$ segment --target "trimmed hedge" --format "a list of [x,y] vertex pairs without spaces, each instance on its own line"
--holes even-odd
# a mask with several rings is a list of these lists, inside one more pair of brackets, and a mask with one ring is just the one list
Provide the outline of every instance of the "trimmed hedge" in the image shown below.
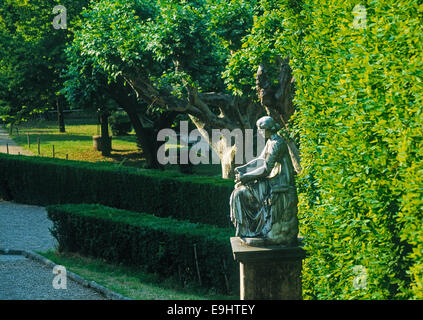
[[12,200],[22,203],[41,205],[69,203],[96,203],[117,208],[140,212],[149,212],[157,216],[170,217],[224,227],[231,227],[229,215],[229,200],[233,187],[233,181],[224,180],[216,177],[208,177],[191,175],[187,176],[177,172],[171,171],[150,170],[121,167],[109,164],[97,164],[86,162],[47,158],[16,156],[0,154],[0,198]]
[[[147,214],[116,209],[99,205],[82,204],[78,205],[71,204],[47,206],[48,218],[53,221],[52,234],[59,242],[59,251],[72,252],[77,252],[81,254],[104,259],[113,263],[120,263],[131,266],[143,266],[146,271],[157,273],[164,276],[179,278],[185,281],[193,282],[198,281],[197,263],[203,287],[214,288],[222,292],[228,291],[235,292],[239,285],[239,272],[237,264],[233,258],[229,238],[234,234],[227,229],[168,218],[162,218]],[[194,245],[196,246],[197,261],[195,260]]]
[[[412,0],[341,1],[337,0],[303,0],[300,11],[285,11],[284,31],[280,36],[279,47],[282,57],[289,53],[297,88],[295,99],[298,111],[294,118],[300,134],[303,172],[300,187],[300,232],[306,236],[306,249],[310,258],[306,260],[303,278],[304,297],[308,299],[423,299],[423,132],[423,61],[422,57],[423,31],[422,1]],[[367,10],[367,28],[355,28],[353,9],[359,3]],[[359,278],[365,281],[357,285]]]

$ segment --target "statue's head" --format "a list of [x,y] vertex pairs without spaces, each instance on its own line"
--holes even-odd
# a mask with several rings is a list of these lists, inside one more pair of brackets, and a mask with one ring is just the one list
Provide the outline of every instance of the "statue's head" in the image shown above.
[[258,130],[258,132],[266,138],[268,138],[275,133],[280,129],[280,125],[279,124],[275,122],[273,118],[269,116],[264,116],[259,119],[256,123]]

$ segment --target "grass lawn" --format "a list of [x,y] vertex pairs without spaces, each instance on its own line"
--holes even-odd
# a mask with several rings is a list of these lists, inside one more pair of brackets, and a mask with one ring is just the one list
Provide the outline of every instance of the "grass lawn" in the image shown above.
[[[136,142],[136,137],[133,130],[128,136],[113,137],[111,155],[106,157],[102,156],[101,152],[94,150],[93,145],[92,136],[99,135],[100,126],[97,123],[97,119],[67,119],[65,125],[66,129],[66,133],[59,133],[57,121],[40,120],[23,123],[18,126],[18,130],[14,129],[11,138],[18,144],[38,156],[38,139],[40,139],[40,156],[45,157],[53,157],[53,145],[56,158],[84,161],[95,162],[106,162],[121,163],[127,166],[143,167],[145,160],[142,154],[142,150],[138,149]],[[194,166],[194,173],[198,175],[213,176],[221,176],[221,166],[218,164],[201,165]],[[179,170],[177,165],[167,165],[166,170]],[[28,146],[28,134],[30,143]]]
[[[43,120],[24,123],[19,125],[18,130],[13,130],[12,138],[16,143],[29,150],[36,155],[38,155],[38,146],[37,142],[40,138],[40,156],[49,157],[53,157],[53,145],[55,150],[55,157],[65,159],[67,154],[69,160],[75,160],[95,162],[107,161],[120,162],[125,158],[130,162],[137,161],[138,163],[143,161],[141,150],[137,148],[135,134],[121,137],[113,137],[112,142],[112,151],[109,157],[102,156],[100,151],[94,151],[92,137],[99,134],[99,127],[96,119],[74,119],[66,121],[66,133],[60,133],[58,129],[57,121],[47,121]],[[28,147],[28,134],[30,140],[30,144]]]
[[220,295],[202,288],[195,284],[186,285],[185,288],[175,279],[165,279],[157,275],[144,272],[138,269],[124,266],[119,266],[107,263],[99,259],[88,258],[77,254],[66,254],[50,251],[48,252],[36,252],[57,264],[65,266],[67,270],[74,272],[89,281],[94,281],[112,290],[132,299],[141,300],[216,300],[239,299],[239,296]]

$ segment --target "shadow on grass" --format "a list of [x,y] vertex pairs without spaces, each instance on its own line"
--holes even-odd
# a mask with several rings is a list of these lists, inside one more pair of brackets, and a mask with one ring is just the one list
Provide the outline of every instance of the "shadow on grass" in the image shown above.
[[111,154],[108,156],[106,158],[119,163],[123,165],[128,166],[142,168],[145,166],[146,162],[145,158],[142,151],[124,150],[120,150],[112,149]]
[[112,136],[112,139],[115,140],[128,142],[135,143],[137,142],[137,138],[135,134],[131,134],[127,135],[117,136]]
[[[92,141],[92,137],[84,135],[68,134],[51,134],[43,132],[39,134],[35,133],[30,133],[30,141],[32,145],[37,143],[39,137],[40,141],[40,144],[46,143],[51,144],[54,142],[83,142]],[[21,135],[17,136],[15,135],[11,137],[17,142],[27,142],[27,135]]]
[[[59,143],[57,142],[82,143],[87,144],[88,142],[92,143],[93,139],[91,135],[87,135],[68,133],[46,132],[35,133],[31,132],[30,135],[30,140],[31,144],[36,144],[39,138],[41,144],[45,143],[46,144]],[[124,139],[121,137],[112,137],[112,142],[119,144],[119,142],[131,143],[135,143],[136,139],[133,137],[125,137]],[[27,142],[27,134],[21,134],[19,135],[13,135],[12,137],[15,141],[25,143]],[[133,151],[137,148],[134,144],[134,149],[130,150],[121,150],[119,149],[113,150],[117,152]]]
[[[137,139],[136,135],[132,133],[124,136],[112,136],[112,150],[110,155],[106,157],[101,156],[101,152],[95,151],[92,147],[92,137],[91,133],[58,133],[57,121],[41,121],[20,125],[20,135],[13,134],[13,138],[20,146],[27,147],[27,131],[30,135],[31,151],[37,155],[37,149],[38,137],[40,140],[41,156],[49,157],[52,156],[52,145],[56,146],[55,156],[65,158],[69,153],[69,159],[84,161],[97,162],[109,161],[124,166],[142,168],[146,168],[146,161],[142,150],[139,150],[136,143]],[[221,176],[221,166],[218,164],[201,164],[192,166],[193,171],[192,174],[204,176]],[[72,126],[81,126],[91,124],[96,124],[96,119],[79,119],[66,124],[68,128]],[[165,166],[166,170],[176,171],[180,172],[180,166],[170,164]],[[130,149],[133,145],[133,149]]]

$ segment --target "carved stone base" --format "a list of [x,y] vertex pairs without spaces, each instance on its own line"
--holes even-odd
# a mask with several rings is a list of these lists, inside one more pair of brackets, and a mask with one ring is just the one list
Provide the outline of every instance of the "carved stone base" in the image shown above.
[[261,247],[247,245],[238,237],[232,237],[231,242],[234,259],[240,262],[240,300],[302,300],[301,274],[302,266],[302,261],[305,257],[305,251],[299,247],[274,246],[268,247],[263,246]]

